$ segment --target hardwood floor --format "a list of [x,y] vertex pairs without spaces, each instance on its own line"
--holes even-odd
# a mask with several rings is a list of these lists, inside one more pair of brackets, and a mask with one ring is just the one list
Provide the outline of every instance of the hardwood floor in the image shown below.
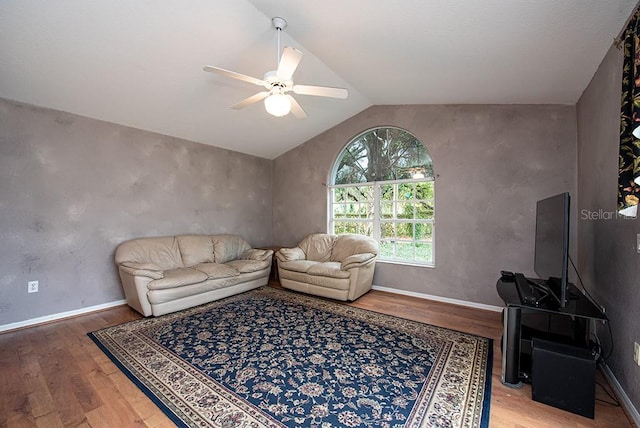
[[[87,336],[87,332],[139,318],[141,316],[125,305],[107,310],[35,327],[0,334],[0,427],[170,427],[174,425],[102,352]],[[373,290],[354,303],[354,306],[493,338],[494,352],[490,426],[526,428],[555,427],[633,427],[622,409],[599,400],[613,401],[604,393],[602,386],[597,387],[596,419],[592,420],[532,401],[530,386],[511,390],[500,383],[501,366],[500,341],[502,326],[499,313],[468,308]],[[606,385],[602,377],[599,382]]]

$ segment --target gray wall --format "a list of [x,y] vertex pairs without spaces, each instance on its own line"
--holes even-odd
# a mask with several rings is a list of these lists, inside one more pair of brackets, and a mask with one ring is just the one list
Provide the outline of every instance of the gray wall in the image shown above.
[[[636,408],[640,408],[640,369],[633,361],[633,341],[640,342],[640,256],[636,251],[636,234],[640,232],[640,219],[615,218],[616,207],[620,117],[620,99],[623,53],[612,46],[577,105],[578,130],[579,230],[579,267],[583,280],[594,296],[605,308],[609,317],[615,345],[615,351],[607,363]],[[605,329],[601,328],[604,345],[609,349],[609,336]]]
[[501,302],[495,291],[496,280],[501,269],[520,271],[533,276],[533,255],[535,224],[535,205],[537,200],[563,191],[576,192],[576,115],[574,106],[540,106],[520,105],[468,106],[378,106],[370,108],[274,160],[274,239],[281,245],[294,245],[311,232],[327,232],[327,194],[325,185],[336,157],[349,141],[364,130],[384,125],[401,127],[416,135],[425,145],[432,156],[436,175],[435,254],[435,268],[378,263],[374,279],[375,285],[473,302],[501,306]]
[[[238,233],[255,246],[272,244],[272,217],[271,160],[264,159],[47,109],[33,107],[0,99],[0,325],[116,301],[124,297],[113,262],[114,250],[120,242],[134,237],[187,233]],[[40,293],[27,295],[27,280],[40,280]]]

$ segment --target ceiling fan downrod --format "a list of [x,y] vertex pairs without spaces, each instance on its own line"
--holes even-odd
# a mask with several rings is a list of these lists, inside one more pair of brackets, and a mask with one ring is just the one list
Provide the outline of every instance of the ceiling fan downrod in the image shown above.
[[287,25],[286,19],[279,17],[272,17],[272,25],[276,28],[277,32],[277,58],[276,65],[280,64],[281,54],[281,32]]

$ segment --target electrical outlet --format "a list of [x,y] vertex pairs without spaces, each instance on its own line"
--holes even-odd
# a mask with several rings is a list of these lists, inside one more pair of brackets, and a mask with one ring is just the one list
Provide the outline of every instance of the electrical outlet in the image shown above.
[[634,360],[637,365],[640,366],[640,345],[638,342],[634,342]]
[[28,293],[37,293],[39,289],[39,281],[28,281]]

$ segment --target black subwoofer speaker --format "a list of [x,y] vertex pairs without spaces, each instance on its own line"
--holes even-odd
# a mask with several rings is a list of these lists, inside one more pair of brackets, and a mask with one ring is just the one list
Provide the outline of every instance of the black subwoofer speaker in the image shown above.
[[534,338],[532,344],[532,399],[589,418],[594,418],[595,393],[595,381],[596,363],[590,351],[587,349],[540,339]]

